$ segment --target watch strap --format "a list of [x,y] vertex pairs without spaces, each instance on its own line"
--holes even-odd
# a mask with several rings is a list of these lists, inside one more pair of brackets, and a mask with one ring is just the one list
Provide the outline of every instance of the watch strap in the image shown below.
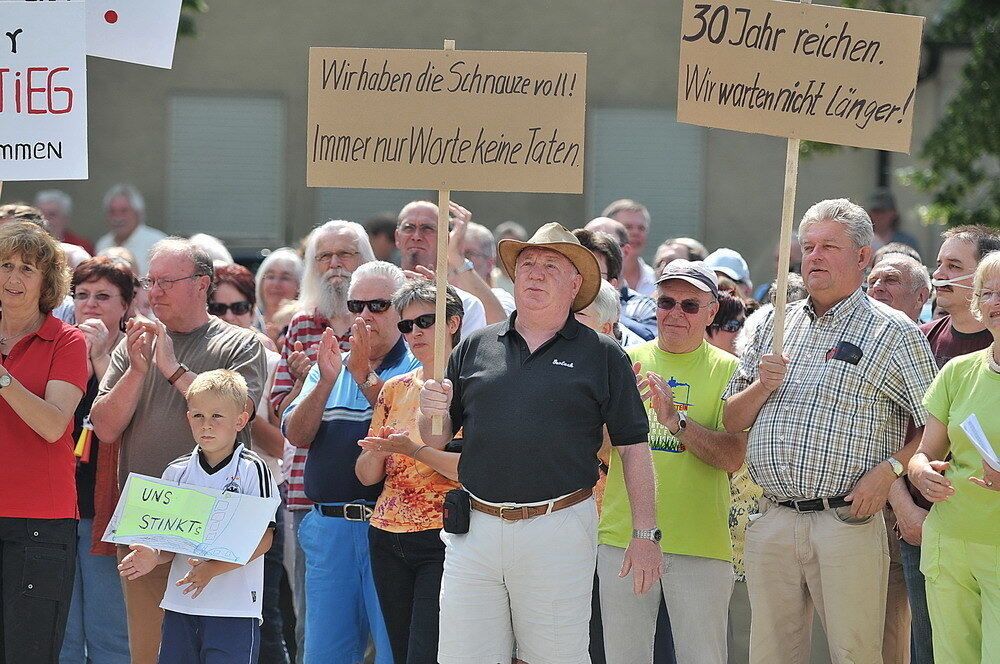
[[361,385],[362,388],[368,388],[372,387],[378,383],[380,379],[377,373],[372,371],[367,374],[365,381]]
[[168,380],[169,385],[174,385],[177,380],[181,377],[188,372],[188,368],[180,362],[177,369]]

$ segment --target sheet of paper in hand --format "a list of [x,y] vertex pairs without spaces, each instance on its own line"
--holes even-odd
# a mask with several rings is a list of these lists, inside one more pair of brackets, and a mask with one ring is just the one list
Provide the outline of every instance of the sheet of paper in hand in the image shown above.
[[973,413],[960,424],[960,426],[969,438],[984,460],[995,470],[1000,471],[1000,460],[997,455],[988,439],[979,422],[977,416]]
[[280,504],[280,498],[265,498],[173,482],[137,474],[130,473],[114,513],[101,540],[123,545],[138,543],[164,550],[199,557],[243,564],[248,562]]

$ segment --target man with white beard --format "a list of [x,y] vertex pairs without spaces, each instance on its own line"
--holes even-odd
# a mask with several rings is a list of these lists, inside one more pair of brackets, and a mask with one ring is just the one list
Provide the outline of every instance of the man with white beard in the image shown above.
[[[304,271],[300,296],[300,310],[290,321],[270,397],[272,406],[279,417],[299,393],[316,356],[316,350],[325,329],[333,328],[342,351],[348,351],[352,324],[356,317],[347,311],[347,293],[351,275],[360,265],[376,260],[367,233],[360,224],[335,219],[315,228],[305,239]],[[296,448],[288,481],[287,506],[292,515],[295,533],[312,504],[305,495],[303,477],[308,448]],[[301,654],[304,639],[305,609],[304,576],[305,564],[303,551],[296,540],[295,578],[292,582],[296,610],[299,617],[296,638]]]

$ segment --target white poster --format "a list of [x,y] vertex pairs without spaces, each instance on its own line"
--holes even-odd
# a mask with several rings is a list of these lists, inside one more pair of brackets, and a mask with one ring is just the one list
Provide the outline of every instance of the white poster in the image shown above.
[[172,65],[181,5],[181,0],[87,0],[87,54],[94,56],[169,69]]
[[87,145],[87,113],[84,2],[26,2],[22,1],[0,1],[0,181],[88,179]]

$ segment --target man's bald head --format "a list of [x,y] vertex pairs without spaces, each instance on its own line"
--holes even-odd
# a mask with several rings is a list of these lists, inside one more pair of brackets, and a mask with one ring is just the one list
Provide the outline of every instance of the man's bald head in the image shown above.
[[628,231],[622,223],[608,217],[597,217],[586,224],[585,229],[591,231],[600,231],[608,234],[617,240],[619,245],[623,248],[629,244],[629,236]]

